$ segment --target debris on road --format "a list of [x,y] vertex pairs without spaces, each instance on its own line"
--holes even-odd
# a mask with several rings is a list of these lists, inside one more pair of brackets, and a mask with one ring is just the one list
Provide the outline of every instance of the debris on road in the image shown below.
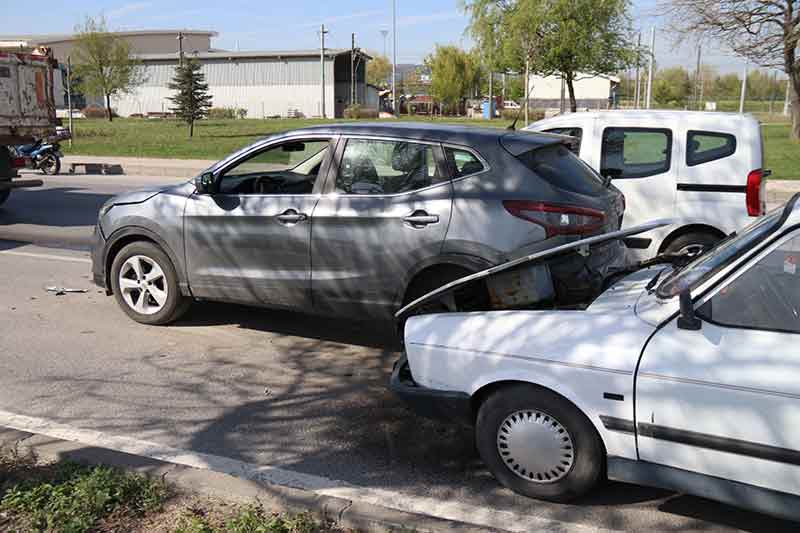
[[79,289],[60,287],[55,286],[45,287],[46,292],[54,293],[57,297],[63,295],[70,293],[86,293],[89,291],[86,289]]

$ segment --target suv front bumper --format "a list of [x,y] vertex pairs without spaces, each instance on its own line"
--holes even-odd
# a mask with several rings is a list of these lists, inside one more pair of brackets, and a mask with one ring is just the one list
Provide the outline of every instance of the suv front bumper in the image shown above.
[[432,419],[453,422],[465,426],[474,426],[474,416],[471,398],[468,394],[454,391],[440,391],[419,386],[413,379],[406,356],[404,355],[395,363],[390,382],[390,390],[405,402],[410,409],[421,416]]

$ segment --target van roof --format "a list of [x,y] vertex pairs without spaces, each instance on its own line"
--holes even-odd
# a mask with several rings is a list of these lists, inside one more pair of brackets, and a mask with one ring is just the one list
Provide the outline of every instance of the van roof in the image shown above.
[[659,121],[668,120],[676,120],[707,123],[720,122],[729,123],[733,121],[738,122],[751,122],[758,123],[757,117],[748,113],[697,111],[675,110],[603,110],[601,111],[590,111],[564,114],[541,120],[534,123],[559,122],[574,115],[578,115],[582,118],[603,120],[625,118],[646,121],[651,119]]

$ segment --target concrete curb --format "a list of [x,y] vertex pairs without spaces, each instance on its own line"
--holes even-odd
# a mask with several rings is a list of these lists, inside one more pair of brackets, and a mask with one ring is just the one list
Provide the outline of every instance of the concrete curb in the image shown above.
[[294,513],[309,512],[318,520],[332,520],[344,528],[373,533],[383,533],[403,531],[456,532],[464,533],[483,532],[489,530],[471,525],[414,513],[405,512],[342,498],[318,495],[313,492],[285,486],[254,482],[223,473],[180,465],[75,442],[52,438],[47,436],[0,427],[0,449],[17,449],[23,453],[31,453],[43,460],[57,460],[68,459],[79,462],[112,466],[154,477],[160,477],[181,491],[243,503],[257,501],[271,511]]
[[[118,165],[122,168],[122,173],[128,175],[138,175],[188,178],[196,176],[215,162],[214,160],[150,158],[69,155],[64,157],[62,161],[63,173],[73,164]],[[78,168],[77,173],[83,173],[83,169]]]

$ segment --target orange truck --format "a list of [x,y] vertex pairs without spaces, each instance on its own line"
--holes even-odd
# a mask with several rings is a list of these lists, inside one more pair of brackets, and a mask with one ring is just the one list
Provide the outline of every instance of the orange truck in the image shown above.
[[55,94],[54,88],[61,75],[58,65],[49,49],[42,47],[33,47],[24,42],[14,42],[0,41],[0,206],[7,200],[12,190],[19,188],[42,186],[42,181],[38,179],[18,179],[17,168],[24,166],[24,160],[14,157],[11,147],[32,142],[37,139],[46,138],[55,134],[59,121],[56,116]]

